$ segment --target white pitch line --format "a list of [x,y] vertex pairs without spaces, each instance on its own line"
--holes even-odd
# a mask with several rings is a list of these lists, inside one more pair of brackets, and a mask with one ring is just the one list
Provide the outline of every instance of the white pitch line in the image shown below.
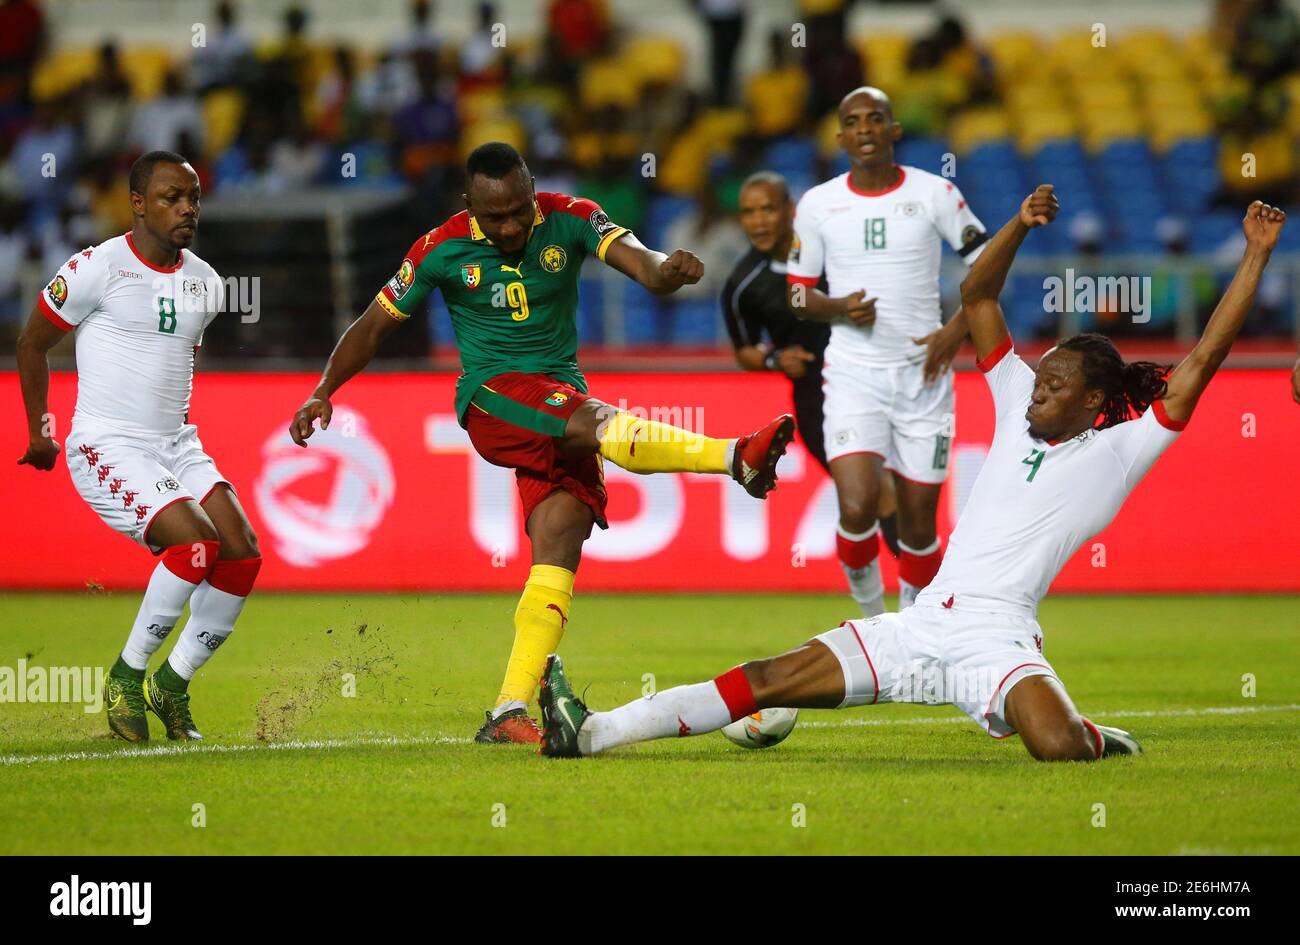
[[[388,736],[378,735],[355,738],[339,738],[230,744],[164,745],[138,749],[123,748],[115,751],[84,751],[43,755],[16,755],[0,756],[0,766],[66,762],[150,758],[196,754],[225,754],[246,752],[352,748],[382,746],[396,747],[444,744],[471,744],[473,739],[449,736]],[[1154,710],[1122,710],[1092,713],[1097,718],[1147,718],[1213,716],[1300,711],[1300,704],[1212,707]],[[853,718],[837,721],[811,721],[800,723],[801,727],[824,728],[949,724],[970,723],[967,716],[955,714],[950,716],[888,719]]]
[[134,758],[153,758],[167,756],[197,754],[220,754],[270,750],[290,750],[446,744],[470,744],[472,739],[446,736],[409,737],[395,736],[382,736],[345,739],[292,740],[258,743],[246,743],[225,745],[213,744],[187,746],[181,745],[167,745],[136,749],[123,748],[116,751],[84,751],[45,755],[18,755],[0,756],[0,766],[73,761],[87,761]]
[[[1113,718],[1145,718],[1251,714],[1264,712],[1285,711],[1300,711],[1300,704],[1285,704],[1281,705],[1214,707],[1153,710],[1130,710],[1100,711],[1088,714],[1098,719]],[[962,714],[957,714],[950,716],[889,719],[854,718],[832,721],[812,721],[799,723],[800,727],[832,728],[845,727],[970,723],[969,717]]]

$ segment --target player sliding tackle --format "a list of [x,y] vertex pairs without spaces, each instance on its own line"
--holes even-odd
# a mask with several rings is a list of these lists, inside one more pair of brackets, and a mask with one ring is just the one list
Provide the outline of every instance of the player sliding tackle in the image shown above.
[[569,618],[576,568],[593,523],[606,527],[603,459],[635,473],[687,471],[731,475],[754,497],[764,498],[776,485],[776,464],[794,434],[794,418],[784,414],[751,435],[722,440],[645,419],[590,398],[577,362],[576,310],[581,260],[591,254],[656,294],[668,294],[701,278],[704,264],[682,248],[669,255],[649,250],[591,200],[554,193],[534,193],[533,179],[518,151],[503,142],[476,147],[467,160],[466,209],[416,240],[393,278],[337,343],[317,388],[294,417],[289,431],[297,445],[306,446],[315,421],[328,428],[333,408],[330,398],[373,359],[381,341],[412,314],[423,313],[430,292],[439,289],[449,309],[464,369],[456,388],[456,414],[478,453],[489,463],[515,469],[533,564],[515,615],[515,637],[501,690],[475,740],[482,742],[539,742],[541,733],[526,711],[549,653],[556,649]]
[[980,366],[990,386],[996,413],[995,437],[937,575],[909,609],[864,620],[852,620],[779,657],[746,663],[708,682],[668,690],[608,712],[591,712],[575,697],[557,656],[549,659],[540,694],[544,729],[542,753],[554,756],[587,755],[646,739],[710,732],[765,707],[837,708],[887,702],[952,703],[998,739],[1018,732],[1033,758],[1044,760],[1093,760],[1110,754],[1140,754],[1139,745],[1126,731],[1095,724],[1079,714],[1043,653],[1036,608],[1055,575],[1081,544],[1110,524],[1124,500],[1187,423],[1199,397],[1230,351],[1286,217],[1282,211],[1255,201],[1242,222],[1248,245],[1235,275],[1196,347],[1172,374],[1150,362],[1125,363],[1109,340],[1098,334],[1076,335],[1057,344],[1032,369],[1014,353],[998,298],[1015,254],[1029,230],[1055,219],[1059,202],[1047,184],[1029,196],[976,262],[962,286],[962,300]]

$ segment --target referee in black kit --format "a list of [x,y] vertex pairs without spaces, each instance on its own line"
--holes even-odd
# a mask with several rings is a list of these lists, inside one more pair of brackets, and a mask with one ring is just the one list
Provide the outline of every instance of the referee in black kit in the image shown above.
[[[794,205],[784,176],[771,171],[759,171],[749,176],[742,185],[739,197],[739,220],[752,246],[730,273],[722,289],[721,306],[739,366],[748,371],[780,371],[790,378],[797,428],[808,451],[829,475],[824,443],[822,375],[823,355],[830,336],[830,324],[798,319],[786,304],[786,261],[793,238]],[[883,476],[879,519],[886,544],[897,556],[896,514],[891,477]],[[825,291],[824,277],[819,287]]]

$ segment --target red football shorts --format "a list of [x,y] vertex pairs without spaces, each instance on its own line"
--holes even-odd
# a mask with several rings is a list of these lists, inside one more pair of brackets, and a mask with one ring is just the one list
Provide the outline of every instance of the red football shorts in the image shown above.
[[560,450],[557,438],[562,436],[569,417],[589,397],[569,384],[538,373],[508,372],[491,378],[478,389],[466,414],[466,429],[477,452],[490,463],[515,470],[525,521],[542,501],[558,490],[567,492],[592,510],[596,524],[606,529],[605,511],[607,499],[600,453],[569,457]]

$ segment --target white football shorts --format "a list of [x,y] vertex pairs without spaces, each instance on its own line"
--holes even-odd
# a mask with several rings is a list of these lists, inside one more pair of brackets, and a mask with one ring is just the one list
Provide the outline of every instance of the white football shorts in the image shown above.
[[1042,654],[1042,631],[1036,620],[1022,615],[955,609],[917,604],[897,613],[887,613],[865,620],[852,620],[816,637],[838,657],[846,682],[846,695],[841,707],[894,702],[955,705],[995,738],[1005,738],[1015,732],[1004,715],[1006,696],[1020,680],[1038,675],[1058,677]]
[[147,542],[149,524],[164,508],[188,498],[203,503],[218,483],[229,483],[219,472],[213,460],[204,452],[194,424],[186,424],[174,435],[130,435],[85,424],[74,424],[65,444],[65,456],[75,489],[110,528],[155,551],[162,549]]
[[873,453],[883,457],[884,465],[910,480],[927,484],[940,484],[946,479],[952,438],[955,432],[953,372],[947,371],[931,385],[924,384],[923,363],[881,367],[828,358],[823,371],[824,409],[824,442],[828,461],[856,453]]

